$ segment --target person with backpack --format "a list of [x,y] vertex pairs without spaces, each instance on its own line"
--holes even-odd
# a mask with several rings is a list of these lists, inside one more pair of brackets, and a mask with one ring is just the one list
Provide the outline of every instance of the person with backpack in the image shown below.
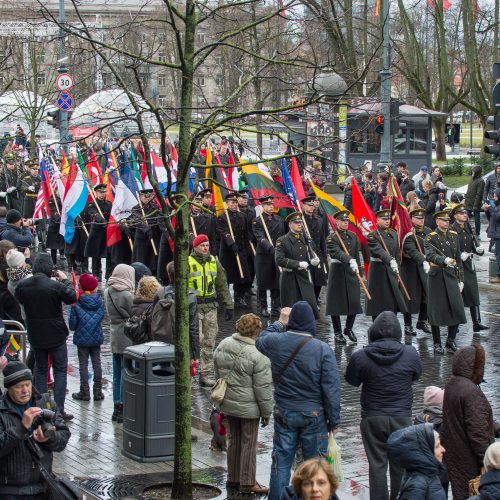
[[[160,341],[171,344],[175,343],[174,329],[175,327],[175,263],[172,261],[167,264],[166,269],[170,285],[160,288],[155,295],[151,321],[151,339],[154,341]],[[199,359],[200,348],[199,347],[199,322],[196,295],[190,289],[188,293],[190,353],[191,360],[195,360]]]
[[[146,318],[148,338],[151,339],[151,326],[155,295],[161,286],[155,277],[151,276],[143,276],[138,283],[136,292],[133,300],[131,312],[131,317],[134,316],[139,317],[143,316]],[[143,343],[138,341],[135,343]]]
[[82,274],[79,279],[79,287],[82,293],[75,304],[71,309],[69,319],[69,328],[74,331],[73,342],[77,347],[79,364],[80,386],[80,391],[71,395],[73,399],[84,401],[90,401],[88,362],[90,356],[92,364],[94,381],[93,386],[93,393],[94,401],[99,401],[105,399],[102,390],[102,372],[100,352],[100,347],[104,341],[102,326],[102,322],[105,313],[103,300],[100,294],[96,293],[99,283],[96,277],[89,274]]
[[213,358],[216,337],[218,332],[217,312],[219,299],[224,304],[225,310],[224,318],[227,322],[232,319],[234,306],[229,290],[225,271],[217,258],[210,254],[208,236],[200,233],[193,241],[193,250],[188,259],[189,272],[188,277],[188,287],[197,296],[198,312],[200,323],[200,376],[199,381],[202,386],[212,387],[215,383],[213,376],[214,365]]

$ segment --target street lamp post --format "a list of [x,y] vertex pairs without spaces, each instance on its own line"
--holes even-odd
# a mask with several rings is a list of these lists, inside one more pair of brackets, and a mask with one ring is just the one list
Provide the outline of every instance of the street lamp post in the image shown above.
[[381,88],[381,113],[384,119],[384,124],[383,133],[381,138],[380,161],[378,165],[379,169],[384,168],[391,165],[391,143],[390,126],[391,118],[390,114],[391,92],[390,50],[390,25],[389,6],[390,0],[382,0],[383,32],[383,68],[380,72]]
[[[58,73],[62,74],[67,72],[66,60],[65,35],[63,27],[65,20],[65,11],[64,0],[59,0],[59,21],[60,29],[59,34],[60,38],[59,53],[59,64]],[[66,154],[68,153],[67,144],[69,139],[68,120],[68,112],[64,110],[60,110],[60,144]]]

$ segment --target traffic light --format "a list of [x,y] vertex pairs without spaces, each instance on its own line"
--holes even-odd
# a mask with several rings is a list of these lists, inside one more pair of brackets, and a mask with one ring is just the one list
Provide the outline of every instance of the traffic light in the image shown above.
[[57,129],[60,129],[61,119],[61,112],[58,108],[57,110],[47,112],[48,119],[47,120],[47,124]]
[[375,129],[376,133],[380,134],[381,136],[384,132],[384,116],[380,114],[378,115],[377,115],[375,120],[376,124],[376,128]]
[[[500,158],[500,127],[495,130],[485,131],[483,136],[487,139],[494,141],[494,144],[484,146],[484,152],[491,155],[495,158]],[[500,116],[494,116],[496,122],[497,117],[500,122]],[[495,126],[497,125],[495,122]]]

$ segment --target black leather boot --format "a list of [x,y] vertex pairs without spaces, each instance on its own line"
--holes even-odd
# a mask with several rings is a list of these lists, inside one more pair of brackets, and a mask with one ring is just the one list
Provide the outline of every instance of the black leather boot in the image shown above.
[[357,338],[355,334],[352,329],[355,321],[356,315],[348,315],[346,319],[346,322],[344,332],[343,332],[345,337],[346,335],[353,343],[357,343]]
[[478,308],[475,306],[471,307],[470,306],[470,311],[471,317],[473,324],[473,332],[476,333],[485,330],[489,329],[488,328],[487,326],[481,324],[478,312]]
[[120,410],[121,403],[114,403],[114,410],[112,416],[112,421],[117,421],[117,417]]
[[342,330],[340,318],[339,316],[331,316],[334,332],[335,343],[337,344],[341,344],[343,345],[347,343],[346,339],[345,338],[342,334]]
[[99,384],[95,383],[93,387],[93,397],[94,401],[99,401],[104,400],[105,397],[102,391],[102,387],[101,384]]
[[434,352],[437,354],[443,355],[444,354],[444,350],[441,344],[441,341],[440,330],[439,326],[431,325],[431,329],[433,338],[434,346]]
[[412,317],[410,313],[404,313],[404,325],[405,323],[404,331],[405,335],[417,336],[416,335],[416,333],[412,325]]
[[80,387],[80,391],[76,393],[72,393],[72,398],[76,400],[85,401],[90,401],[90,392],[88,383],[86,384],[81,384]]
[[458,350],[458,348],[455,342],[456,335],[458,330],[458,325],[448,326],[448,335],[446,343],[446,348],[450,351],[454,353]]

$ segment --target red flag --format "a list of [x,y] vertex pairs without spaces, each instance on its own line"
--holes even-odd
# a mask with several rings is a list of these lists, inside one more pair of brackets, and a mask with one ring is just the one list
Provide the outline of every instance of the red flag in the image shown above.
[[413,233],[413,226],[405,203],[404,202],[400,189],[393,175],[391,174],[388,187],[392,196],[391,207],[391,226],[398,234],[399,246],[401,251],[405,239],[409,235]]
[[[228,187],[232,189],[236,189],[239,187],[237,186],[233,186],[233,175],[235,167],[232,167],[228,168],[227,173]],[[229,153],[228,164],[230,165],[234,165],[235,163],[234,157],[232,153],[231,149],[229,149]]]
[[306,196],[299,171],[296,157],[291,157],[291,166],[290,175],[297,197],[299,201],[306,197]]
[[[450,1],[448,0],[442,0],[443,10],[444,11],[448,10],[451,6],[452,5]],[[433,8],[435,9],[437,5],[436,0],[428,0],[428,5]]]

